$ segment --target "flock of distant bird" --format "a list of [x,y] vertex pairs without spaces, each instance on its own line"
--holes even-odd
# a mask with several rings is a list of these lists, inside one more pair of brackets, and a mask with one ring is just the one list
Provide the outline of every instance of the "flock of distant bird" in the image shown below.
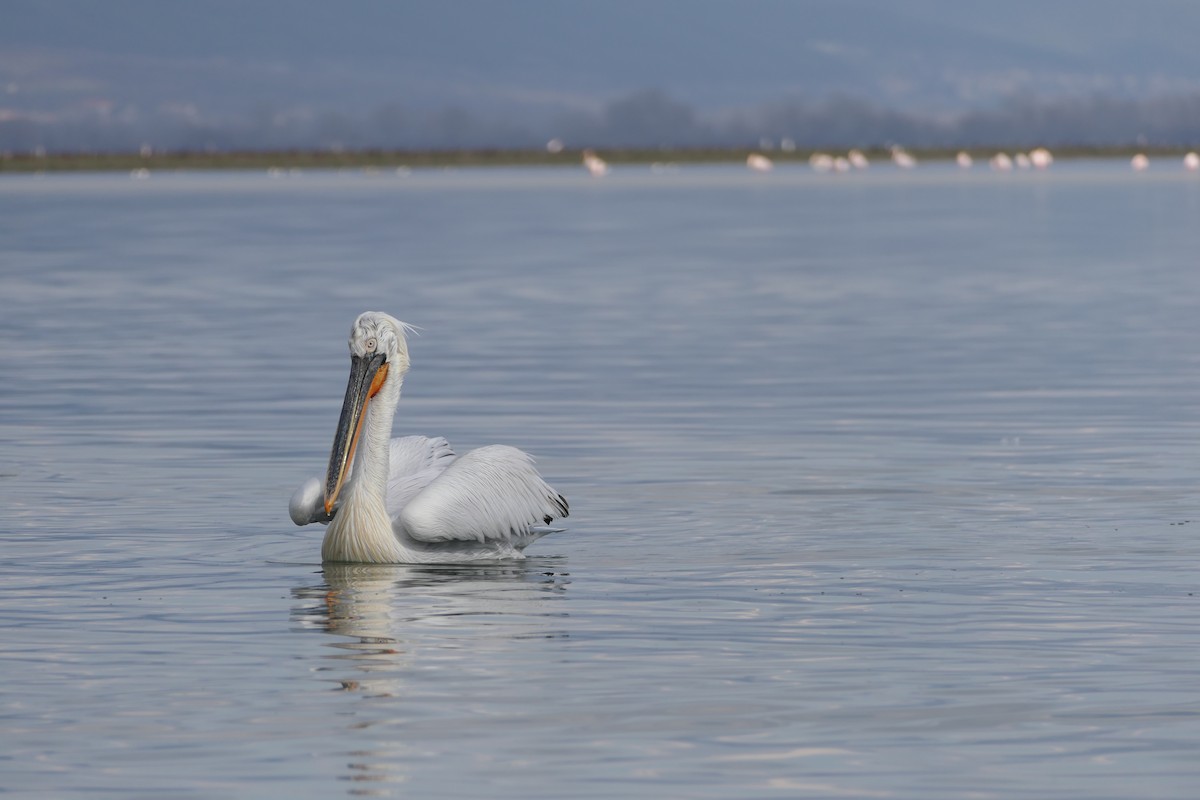
[[[1053,162],[1053,156],[1047,148],[1038,147],[1027,153],[1019,152],[1012,156],[1004,152],[998,152],[987,161],[992,170],[1003,172],[1019,169],[1047,169]],[[852,149],[845,155],[833,155],[822,152],[813,153],[809,159],[809,166],[816,172],[844,172],[866,169],[870,162],[862,150]],[[582,156],[583,165],[593,177],[602,177],[609,172],[608,164],[592,150],[584,150]],[[756,172],[765,173],[774,170],[774,163],[768,156],[754,151],[746,159],[747,168]],[[911,169],[917,165],[917,160],[901,147],[892,147],[890,151],[891,161],[901,169]],[[1183,166],[1190,171],[1200,170],[1200,154],[1189,152],[1183,157]],[[960,151],[954,160],[960,168],[971,169],[976,161],[968,151]],[[1136,171],[1145,171],[1149,166],[1149,158],[1142,152],[1131,157],[1131,167]]]
[[[1000,172],[1029,169],[1047,169],[1054,161],[1049,149],[1038,147],[1027,153],[1019,152],[1011,156],[1004,152],[995,153],[987,162],[992,170]],[[819,152],[813,153],[809,159],[809,165],[816,172],[844,172],[866,169],[871,163],[861,150],[851,149],[843,156]],[[604,177],[611,170],[606,161],[589,148],[582,151],[582,164],[592,177]],[[754,172],[767,173],[774,169],[774,163],[768,156],[754,151],[746,159],[746,167]],[[890,149],[891,162],[903,169],[911,169],[917,165],[917,159],[899,146]],[[1139,153],[1130,158],[1131,169],[1141,172],[1149,169],[1150,161],[1146,154]],[[1189,152],[1183,158],[1183,167],[1189,171],[1200,171],[1200,154]],[[959,168],[971,169],[976,160],[966,151],[959,151],[954,159]],[[150,178],[150,170],[143,168],[131,170],[130,178],[142,180]],[[280,177],[286,174],[295,174],[299,171],[274,168],[267,171],[271,177]],[[552,140],[547,146],[548,153],[560,153],[564,147],[559,140]],[[403,176],[412,172],[409,167],[398,167],[395,173]]]

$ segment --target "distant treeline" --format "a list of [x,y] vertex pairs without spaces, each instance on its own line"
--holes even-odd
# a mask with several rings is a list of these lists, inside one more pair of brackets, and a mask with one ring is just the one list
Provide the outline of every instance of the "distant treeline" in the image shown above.
[[[383,174],[388,170],[458,167],[535,166],[580,166],[582,151],[565,149],[554,154],[542,147],[530,149],[469,149],[393,150],[373,149],[351,150],[246,150],[221,152],[185,151],[11,153],[0,155],[0,173],[92,171],[127,171],[143,176],[160,171],[233,170],[263,170],[282,177],[296,171],[338,169]],[[598,151],[611,165],[652,164],[745,163],[748,156],[762,148],[603,148]],[[1128,157],[1137,152],[1153,157],[1183,155],[1183,147],[1073,147],[1054,149],[1054,159]],[[922,162],[954,159],[961,149],[918,148],[905,150]],[[771,151],[771,158],[778,163],[807,163],[812,155],[822,150],[796,150],[787,152]],[[994,148],[969,148],[968,153],[983,163],[997,152]],[[866,149],[865,154],[870,161],[887,161],[892,152],[882,149]]]
[[593,112],[571,111],[534,118],[513,118],[452,107],[430,111],[387,104],[361,116],[337,112],[279,111],[263,107],[239,117],[209,119],[197,114],[181,118],[169,112],[25,117],[11,114],[0,119],[0,153],[130,152],[146,146],[155,151],[198,152],[338,150],[427,151],[535,150],[554,138],[570,148],[683,149],[721,149],[793,144],[797,149],[882,148],[896,143],[912,149],[975,148],[1022,149],[1034,146],[1098,148],[1143,146],[1171,148],[1200,146],[1200,94],[1132,98],[1103,95],[1081,98],[1015,98],[995,108],[943,114],[886,108],[843,95],[816,101],[788,100],[756,108],[705,114],[659,90],[644,90],[620,98]]

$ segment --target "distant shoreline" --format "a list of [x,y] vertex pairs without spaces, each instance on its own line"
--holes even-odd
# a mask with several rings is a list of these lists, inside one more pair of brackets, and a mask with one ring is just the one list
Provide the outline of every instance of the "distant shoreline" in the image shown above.
[[[471,150],[318,150],[191,152],[164,151],[145,154],[134,152],[92,153],[0,154],[0,174],[45,172],[167,170],[376,169],[531,166],[575,166],[581,164],[582,150],[564,150],[555,154],[542,149],[479,149]],[[646,149],[596,148],[596,152],[611,164],[698,163],[743,163],[751,153],[762,153],[777,163],[806,163],[814,153],[844,154],[845,150],[825,148],[788,151],[747,148],[702,148]],[[1109,147],[1063,147],[1052,150],[1055,159],[1096,158],[1129,158],[1138,153],[1153,157],[1182,157],[1188,148],[1115,146]],[[978,147],[907,150],[919,161],[951,161],[964,150],[977,161],[985,161],[1000,151],[1012,155],[1030,148]],[[872,161],[890,161],[890,151],[880,148],[865,148],[861,151]]]

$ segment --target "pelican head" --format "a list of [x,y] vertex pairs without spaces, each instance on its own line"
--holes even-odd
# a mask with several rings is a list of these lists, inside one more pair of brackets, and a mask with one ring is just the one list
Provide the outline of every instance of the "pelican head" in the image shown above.
[[390,432],[391,417],[398,401],[401,383],[410,365],[405,334],[413,328],[386,314],[379,312],[364,312],[354,321],[348,342],[351,359],[350,375],[330,457],[323,497],[326,513],[331,514],[348,474],[362,430],[368,406],[373,401],[382,405],[385,410],[386,430],[381,431],[385,441]]

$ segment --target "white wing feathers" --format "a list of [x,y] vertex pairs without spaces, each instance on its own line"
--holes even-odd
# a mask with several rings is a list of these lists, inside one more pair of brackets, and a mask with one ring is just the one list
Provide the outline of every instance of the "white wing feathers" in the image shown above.
[[529,540],[547,532],[535,529],[569,513],[565,499],[544,482],[533,465],[533,459],[521,450],[503,445],[494,445],[473,450],[454,460],[401,508],[396,520],[413,540],[428,542],[463,541],[491,542]]
[[389,473],[385,504],[389,518],[395,519],[405,505],[448,467],[455,459],[455,454],[446,439],[439,437],[409,436],[390,440]]

